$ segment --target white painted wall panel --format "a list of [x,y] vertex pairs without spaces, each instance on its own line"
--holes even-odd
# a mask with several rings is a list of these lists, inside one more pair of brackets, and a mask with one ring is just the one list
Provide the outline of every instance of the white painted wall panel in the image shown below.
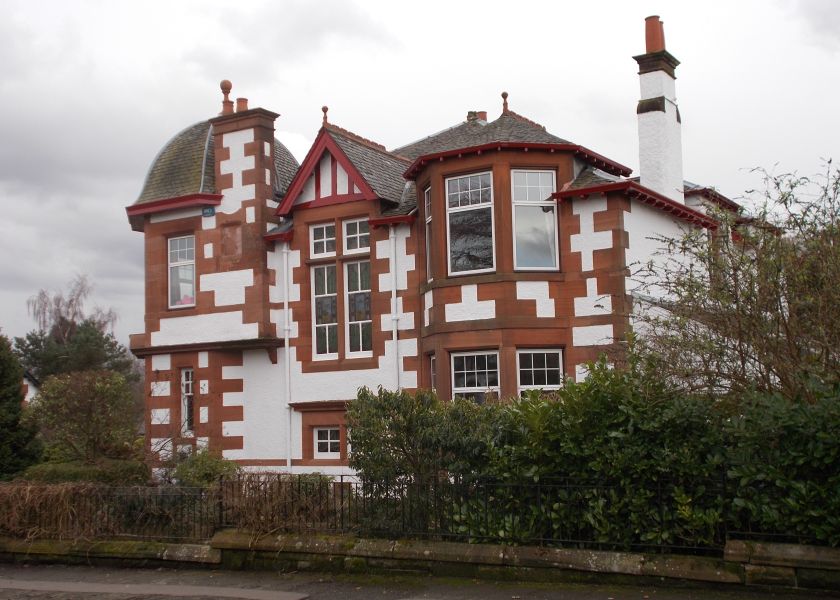
[[151,346],[161,346],[220,341],[228,341],[248,339],[255,339],[258,335],[258,327],[256,323],[243,324],[243,311],[231,311],[229,312],[166,318],[160,320],[160,331],[151,333]]
[[214,306],[233,306],[245,303],[245,288],[254,285],[253,268],[234,271],[227,271],[200,275],[200,290],[214,292]]

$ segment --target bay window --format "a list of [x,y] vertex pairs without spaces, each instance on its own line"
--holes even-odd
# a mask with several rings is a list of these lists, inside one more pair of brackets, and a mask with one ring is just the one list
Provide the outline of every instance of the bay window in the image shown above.
[[470,399],[482,404],[491,392],[499,393],[499,379],[498,352],[472,352],[470,353],[455,353],[451,354],[452,366],[452,396]]
[[492,174],[487,172],[446,179],[449,274],[465,274],[491,272],[495,267]]
[[193,235],[173,238],[168,239],[169,307],[175,308],[195,306],[195,239]]
[[425,227],[425,256],[426,262],[427,282],[433,279],[432,256],[433,239],[432,226],[431,201],[431,188],[424,189],[424,205]]
[[519,270],[558,270],[558,245],[556,203],[550,197],[555,191],[555,175],[554,171],[512,170],[512,196],[514,243],[514,267]]
[[525,390],[534,389],[547,391],[560,389],[563,383],[562,358],[562,351],[558,349],[546,349],[532,350],[518,350],[517,353],[519,394]]

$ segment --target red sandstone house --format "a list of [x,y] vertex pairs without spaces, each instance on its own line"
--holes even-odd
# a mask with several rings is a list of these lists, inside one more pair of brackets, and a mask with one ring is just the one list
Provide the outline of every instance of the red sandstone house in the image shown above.
[[230,82],[222,81],[222,114],[187,128],[167,143],[153,162],[138,200],[126,210],[133,229],[144,233],[146,278],[145,332],[131,337],[131,350],[146,361],[148,446],[161,459],[206,446],[247,467],[348,473],[344,407],[360,386],[413,389],[434,388],[443,399],[461,395],[480,401],[490,392],[507,398],[533,388],[549,390],[585,376],[585,365],[623,338],[630,328],[638,283],[630,276],[632,267],[655,256],[655,234],[676,235],[686,227],[714,227],[704,208],[711,202],[738,208],[711,189],[682,182],[680,116],[675,102],[674,71],[679,62],[665,50],[661,21],[653,16],[647,20],[647,52],[639,57],[642,96],[638,104],[641,179],[629,179],[630,169],[586,147],[552,135],[546,128],[510,109],[504,93],[501,114],[490,120],[486,112],[469,112],[465,121],[434,135],[391,150],[329,122],[326,106],[320,131],[301,166],[274,136],[275,113],[229,100]]

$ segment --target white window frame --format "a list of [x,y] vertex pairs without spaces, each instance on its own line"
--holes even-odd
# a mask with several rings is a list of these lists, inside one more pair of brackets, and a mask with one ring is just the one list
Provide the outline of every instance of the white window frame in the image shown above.
[[[309,232],[310,236],[310,257],[317,258],[336,257],[336,250],[328,251],[326,250],[327,242],[331,239],[335,248],[337,248],[337,242],[335,226],[335,222],[328,222],[318,224],[310,225]],[[324,237],[317,241],[323,241],[325,249],[324,252],[316,252],[315,247],[316,241],[315,236],[317,230],[323,230]],[[332,237],[327,237],[327,228],[333,227],[333,233]]]
[[426,267],[427,281],[431,281],[434,279],[432,266],[432,224],[431,201],[431,187],[426,187],[424,191],[425,242],[425,249]]
[[[495,263],[496,249],[494,195],[493,171],[482,171],[480,172],[470,173],[446,178],[444,184],[444,199],[446,210],[446,219],[447,237],[446,241],[447,249],[447,274],[451,277],[456,277],[484,273],[496,272],[496,261]],[[492,258],[492,266],[488,268],[465,271],[461,271],[453,272],[451,260],[451,245],[450,214],[472,210],[484,209],[488,207],[490,208],[491,224]],[[490,199],[489,203],[453,208],[449,207],[449,197],[448,190],[450,181],[475,176],[480,176],[485,174],[490,176]]]
[[[333,262],[328,264],[312,265],[310,269],[311,304],[312,316],[312,347],[311,355],[313,361],[324,360],[334,360],[338,358],[338,349],[339,345],[338,334],[339,321],[338,308],[336,305],[336,321],[332,323],[317,324],[317,313],[316,298],[334,296],[337,304],[339,282],[337,277],[338,273],[337,267]],[[320,327],[325,327],[329,330],[329,326],[334,326],[336,329],[336,347],[335,352],[322,354],[317,353],[317,329]],[[316,296],[316,288],[315,281],[319,270],[332,268],[336,270],[335,291],[332,293],[327,293]],[[328,279],[325,276],[325,291]],[[327,341],[329,349],[329,334],[327,334]]]
[[[193,433],[195,425],[195,378],[194,369],[190,367],[180,369],[180,385],[181,407],[181,433],[182,437],[193,437]],[[188,426],[192,424],[192,429]]]
[[[343,254],[348,255],[361,254],[370,252],[370,229],[367,218],[362,218],[360,219],[350,219],[342,221]],[[361,224],[363,223],[368,225],[368,231],[365,233],[360,233],[357,226],[357,234],[349,234],[346,227],[351,224]],[[361,236],[367,236],[368,240],[366,246],[360,246],[355,249],[348,249],[348,239],[355,238],[361,243]]]
[[[526,169],[511,169],[511,199],[512,235],[514,266],[514,271],[559,271],[560,266],[559,257],[559,226],[557,214],[557,203],[552,199],[536,202],[515,200],[514,181],[516,173],[550,173],[552,177],[552,193],[556,192],[556,172],[552,170]],[[516,249],[517,244],[516,233],[516,206],[545,207],[551,207],[553,213],[554,231],[555,267],[522,267],[518,265],[518,259]]]
[[[197,289],[196,282],[197,279],[195,255],[195,235],[187,235],[168,238],[167,243],[167,261],[168,265],[167,272],[167,304],[170,309],[175,309],[195,307],[196,303],[195,301]],[[192,284],[193,288],[193,302],[190,304],[172,304],[172,271],[173,267],[180,267],[183,266],[193,266],[193,280]],[[172,247],[172,242],[187,239],[192,239],[193,258],[190,260],[177,260],[173,262],[171,259]]]
[[[352,264],[360,264],[367,263],[371,269],[371,261],[366,260],[360,261],[349,261],[344,264],[344,281],[345,335],[346,357],[353,358],[369,357],[373,356],[372,346],[373,344],[373,312],[371,307],[370,319],[363,321],[350,321],[349,296],[352,293],[364,293],[365,290],[350,292],[350,283],[349,266]],[[371,350],[352,351],[350,347],[350,331],[351,325],[363,324],[366,323],[371,323]],[[372,271],[368,271],[371,273],[368,290],[366,290],[369,295],[372,303]],[[360,341],[361,339],[361,327],[360,329]]]
[[[340,459],[341,455],[341,430],[340,426],[321,426],[313,428],[313,457],[316,459]],[[334,440],[329,432],[327,440],[320,441],[326,441],[328,449],[332,443],[337,443],[338,447],[337,451],[331,451],[323,452],[319,451],[318,445],[319,441],[318,436],[320,431],[332,432],[336,432],[338,437]]]
[[[453,399],[459,394],[483,393],[492,392],[499,393],[501,388],[501,368],[498,351],[464,351],[462,352],[454,352],[450,353],[450,373],[451,395]],[[496,365],[497,385],[484,387],[456,387],[455,382],[455,359],[458,357],[467,357],[470,356],[495,356],[496,360]]]
[[429,355],[430,381],[430,389],[436,393],[436,357],[435,353]]
[[[526,390],[534,390],[553,391],[558,390],[564,387],[565,376],[564,371],[564,351],[560,348],[523,348],[517,350],[516,354],[517,358],[516,363],[516,367],[518,392],[520,395]],[[559,359],[559,384],[555,385],[539,385],[533,384],[527,385],[523,385],[521,379],[521,358],[522,354],[534,354],[537,353],[549,354],[550,353],[557,354]]]

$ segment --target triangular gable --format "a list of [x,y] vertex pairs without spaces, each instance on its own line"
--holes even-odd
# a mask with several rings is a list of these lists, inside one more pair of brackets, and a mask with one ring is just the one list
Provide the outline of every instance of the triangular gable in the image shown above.
[[294,209],[309,208],[357,200],[377,200],[377,195],[326,130],[322,128],[298,171],[290,184],[287,194],[276,211],[278,215],[285,216]]

